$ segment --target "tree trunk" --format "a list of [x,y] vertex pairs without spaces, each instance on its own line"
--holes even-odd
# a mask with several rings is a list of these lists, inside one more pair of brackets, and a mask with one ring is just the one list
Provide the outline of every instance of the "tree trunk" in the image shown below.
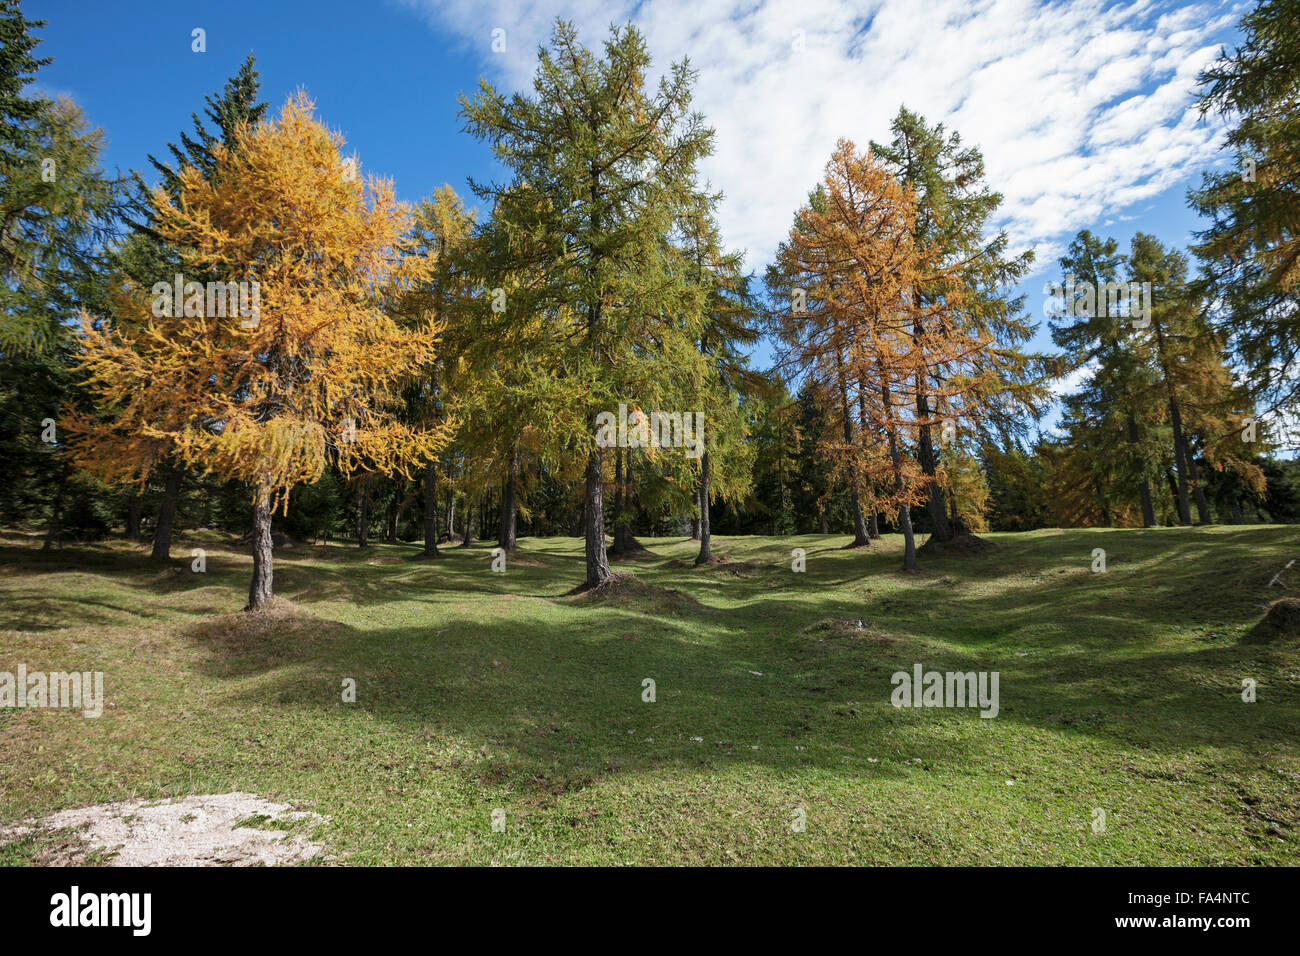
[[357,531],[358,548],[364,549],[368,547],[368,534],[370,501],[368,476],[362,476],[359,493]]
[[625,465],[624,449],[615,446],[615,509],[613,523],[613,544],[612,553],[616,555],[624,555],[633,551],[627,509],[627,499],[626,484],[630,477],[631,466],[629,449],[626,454],[626,470]]
[[447,495],[446,518],[446,527],[448,542],[450,546],[454,533],[455,496],[454,489],[449,485]]
[[[829,534],[828,519],[824,509],[819,512],[820,532],[823,536]],[[872,516],[872,520],[874,523],[874,513]]]
[[129,497],[127,504],[125,531],[126,538],[132,541],[139,540],[143,507],[143,497],[139,494],[134,494]]
[[[1175,460],[1174,467],[1170,467],[1167,463],[1162,469],[1171,493],[1172,499],[1177,510],[1179,491],[1179,478],[1177,464],[1179,463]],[[1185,527],[1189,522],[1182,520],[1181,514],[1176,516],[1176,520]]]
[[913,528],[910,515],[910,507],[904,506],[899,509],[899,520],[905,543],[905,557],[904,566],[905,570],[916,570],[916,552]]
[[463,514],[463,535],[461,547],[470,547],[473,543],[473,533],[472,523],[474,515],[474,510],[471,506],[471,502],[467,499],[464,503]]
[[1211,523],[1210,510],[1203,489],[1200,485],[1197,465],[1182,424],[1181,411],[1174,386],[1174,380],[1170,373],[1171,363],[1167,360],[1164,333],[1161,325],[1158,321],[1154,326],[1158,358],[1164,375],[1175,446],[1175,457],[1179,477],[1177,497],[1180,521],[1185,527],[1191,524],[1188,490],[1189,483],[1194,491],[1199,520],[1202,525]]
[[437,544],[437,507],[436,484],[436,470],[434,462],[430,461],[426,465],[424,479],[424,510],[423,525],[424,549],[422,553],[424,557],[441,557]]
[[870,515],[868,533],[870,538],[877,539],[880,537],[878,513],[873,509]]
[[936,477],[931,476],[927,488],[927,511],[931,521],[931,533],[937,540],[945,542],[953,540],[957,533],[946,512],[944,497]]
[[[906,503],[906,485],[902,470],[902,453],[898,443],[896,429],[891,426],[887,429],[888,447],[893,466],[896,490],[902,503],[899,508],[899,524],[904,536],[905,548],[904,570],[916,570],[916,553],[913,530],[910,514],[910,508]],[[892,421],[892,408],[891,391],[887,384],[882,383],[881,392],[887,421]]]
[[42,551],[51,550],[61,528],[61,515],[65,488],[67,481],[67,470],[65,466],[63,477],[58,482],[54,499],[52,505],[50,520],[42,546]]
[[588,589],[599,587],[612,577],[606,550],[603,507],[602,468],[601,448],[597,447],[590,452],[586,472],[585,503],[585,537],[586,577],[584,587]]
[[[943,542],[951,541],[956,535],[947,517],[942,491],[937,481],[937,457],[934,450],[931,425],[925,423],[919,430],[917,453],[918,460],[926,479],[927,491],[927,509],[931,523],[931,534],[934,539]],[[931,413],[923,383],[918,375],[916,394],[916,407],[918,420],[928,420]]]
[[701,459],[701,469],[699,486],[701,542],[700,549],[695,562],[696,566],[707,564],[711,558],[710,497],[710,452],[705,450]]
[[386,530],[386,542],[394,545],[397,541],[398,514],[402,490],[401,484],[394,489],[393,497],[389,505]]
[[701,522],[699,510],[700,502],[700,495],[698,483],[693,490],[693,501],[695,508],[691,518],[691,540],[696,541],[700,540],[701,532]]
[[1149,528],[1156,526],[1153,502],[1149,482],[1145,473],[1145,468],[1139,453],[1139,432],[1135,416],[1130,412],[1127,419],[1128,437],[1133,463],[1138,470],[1139,478],[1139,495],[1144,527]]
[[[851,508],[854,527],[854,541],[848,546],[853,548],[870,546],[870,538],[867,531],[860,499],[858,485],[858,472],[856,460],[850,459],[850,488]],[[852,423],[846,385],[841,371],[840,386],[842,405],[844,439],[851,452],[853,441]]]
[[153,542],[151,559],[165,561],[170,559],[170,547],[182,478],[182,470],[178,467],[170,467],[165,481],[164,496],[160,506]]
[[254,505],[252,542],[253,574],[246,611],[255,611],[272,600],[272,575],[273,571],[271,525],[272,521],[269,492],[263,491],[258,497]]
[[1186,459],[1190,481],[1200,524],[1207,525],[1214,523],[1204,488],[1199,477],[1199,468],[1189,444],[1184,437],[1184,452]]
[[1188,450],[1183,435],[1180,412],[1172,393],[1168,401],[1174,441],[1175,463],[1177,474],[1175,493],[1180,524],[1185,527],[1191,525],[1188,482],[1189,476],[1187,465]]
[[957,512],[957,506],[955,498],[949,498],[950,510],[948,516],[954,538],[961,537],[973,537],[968,527],[960,517]]
[[850,544],[852,548],[870,546],[870,539],[865,523],[856,482],[856,465],[851,468],[852,473],[851,506],[853,514],[854,528],[854,541]]
[[508,552],[515,550],[516,546],[517,522],[517,492],[520,455],[516,446],[511,453],[509,471],[503,486],[498,544],[504,550]]

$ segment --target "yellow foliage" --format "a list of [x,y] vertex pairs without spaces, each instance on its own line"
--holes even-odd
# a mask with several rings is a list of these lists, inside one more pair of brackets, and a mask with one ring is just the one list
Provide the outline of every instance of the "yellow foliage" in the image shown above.
[[365,183],[339,155],[342,138],[315,120],[311,101],[301,92],[286,103],[278,119],[240,132],[235,149],[215,146],[216,172],[209,180],[191,166],[181,169],[179,202],[157,190],[158,234],[183,253],[184,281],[257,283],[256,315],[232,315],[205,299],[202,308],[174,308],[160,292],[126,285],[115,298],[107,322],[83,316],[79,364],[108,419],[71,414],[64,424],[80,464],[111,480],[142,480],[160,455],[226,478],[251,483],[257,499],[286,504],[290,487],[318,479],[331,455],[346,474],[358,468],[405,475],[446,444],[453,422],[419,430],[404,424],[393,414],[398,386],[432,362],[441,327],[435,320],[402,329],[383,311],[383,302],[427,279],[434,267],[434,254],[413,255],[406,237],[412,220],[410,207],[396,200],[391,181],[371,178]]

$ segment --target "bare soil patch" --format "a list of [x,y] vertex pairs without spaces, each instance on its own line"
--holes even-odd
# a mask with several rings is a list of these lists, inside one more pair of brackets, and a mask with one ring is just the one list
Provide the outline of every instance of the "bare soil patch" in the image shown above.
[[59,852],[51,862],[64,865],[85,863],[85,857],[98,850],[110,853],[109,866],[241,866],[297,864],[323,856],[325,847],[302,834],[276,828],[283,825],[325,823],[326,818],[248,793],[235,793],[191,796],[159,803],[140,799],[66,810],[0,832],[0,838],[8,841],[40,832],[70,834],[59,841]]

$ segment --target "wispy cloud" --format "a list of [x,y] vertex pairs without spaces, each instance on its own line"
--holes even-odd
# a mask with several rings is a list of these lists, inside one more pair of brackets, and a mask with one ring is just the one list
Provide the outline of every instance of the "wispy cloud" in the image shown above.
[[[841,135],[859,142],[888,139],[888,122],[902,104],[952,128],[984,151],[988,182],[1005,194],[1004,223],[1018,248],[1037,248],[1040,262],[1058,254],[1067,236],[1150,199],[1214,159],[1220,132],[1192,109],[1196,75],[1216,54],[1241,12],[1225,0],[1183,5],[1145,0],[1114,4],[1095,0],[1039,4],[1028,0],[801,0],[797,2],[666,0],[633,4],[627,0],[402,0],[438,30],[481,52],[485,75],[514,90],[530,84],[537,47],[546,42],[556,15],[575,22],[585,43],[598,47],[611,23],[632,20],[642,29],[659,68],[686,55],[698,71],[697,106],[717,129],[717,153],[703,165],[704,175],[727,195],[719,217],[729,244],[747,249],[751,267],[768,260]],[[492,53],[492,30],[505,30],[506,52]]]

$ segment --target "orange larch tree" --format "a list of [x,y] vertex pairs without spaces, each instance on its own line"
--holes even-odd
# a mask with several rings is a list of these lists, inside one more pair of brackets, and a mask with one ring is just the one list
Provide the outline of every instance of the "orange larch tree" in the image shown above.
[[[853,503],[856,547],[869,542],[858,502],[865,497],[872,508],[896,513],[905,539],[905,568],[916,566],[910,507],[926,500],[926,480],[913,454],[921,431],[939,425],[948,416],[973,415],[995,390],[974,360],[991,348],[988,337],[950,320],[962,303],[956,267],[942,265],[933,250],[918,248],[915,239],[916,200],[912,190],[869,154],[859,155],[851,142],[840,140],[818,188],[798,214],[788,240],[781,246],[768,282],[790,305],[776,316],[776,330],[785,345],[782,358],[786,371],[799,373],[832,399],[837,435],[823,450],[839,474],[847,477]],[[922,417],[910,400],[919,382],[928,382],[933,408]],[[922,298],[917,291],[922,287],[945,294]],[[947,373],[940,379],[933,374],[938,367]]]

